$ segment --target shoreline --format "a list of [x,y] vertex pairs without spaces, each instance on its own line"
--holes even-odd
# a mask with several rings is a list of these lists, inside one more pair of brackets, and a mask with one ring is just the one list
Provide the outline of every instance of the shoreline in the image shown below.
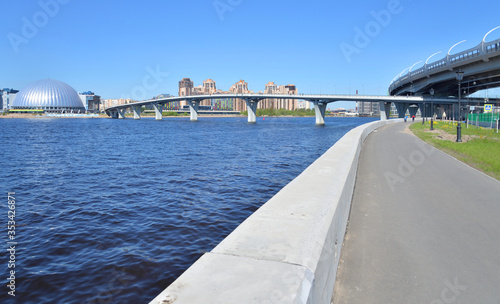
[[110,118],[105,116],[93,117],[50,117],[43,115],[44,116],[37,114],[23,114],[25,113],[20,114],[16,113],[17,114],[10,114],[0,115],[0,119],[12,119],[27,118],[32,119],[59,118],[73,118],[71,119],[79,118],[84,119],[95,118],[99,119],[100,118]]
[[[15,114],[10,114],[0,115],[0,119],[17,119],[21,118],[38,119],[51,118],[49,119],[60,118],[65,119],[69,118],[74,119],[112,119],[111,117],[104,115],[99,115],[99,117],[49,117],[44,115],[34,114],[24,114],[17,113]],[[246,115],[216,115],[218,114],[200,115],[199,113],[198,117],[209,118],[246,118]],[[285,115],[280,116],[257,116],[257,118],[307,118],[305,117],[312,118],[316,116],[301,116]],[[188,118],[191,116],[184,116],[163,116],[163,119],[170,118]],[[346,117],[355,117],[359,118],[359,116],[335,116],[327,115],[324,117],[337,117],[341,118]],[[155,115],[144,115],[140,118],[155,118]],[[134,119],[133,115],[129,116],[126,116],[126,119]]]

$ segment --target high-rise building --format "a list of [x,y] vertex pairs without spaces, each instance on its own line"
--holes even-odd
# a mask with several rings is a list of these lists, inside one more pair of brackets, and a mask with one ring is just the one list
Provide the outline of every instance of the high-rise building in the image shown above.
[[[236,83],[232,85],[228,92],[232,93],[241,94],[252,93],[252,92],[248,90],[248,83],[243,80],[241,80]],[[236,98],[233,103],[234,111],[238,111],[242,112],[247,110],[246,107],[246,103],[243,99],[237,98]]]
[[[211,79],[206,79],[208,80],[203,81],[202,90],[201,94],[206,95],[208,95],[213,94],[217,92],[216,86],[216,82],[215,81]],[[211,99],[205,99],[200,102],[200,105],[205,106],[212,106],[212,102],[213,103]]]
[[[193,95],[193,87],[194,85],[190,78],[184,78],[180,81],[179,82],[179,95],[177,96],[189,96]],[[187,101],[184,100],[180,102],[180,106],[181,108],[185,105],[187,105]]]
[[103,99],[102,101],[101,99],[102,111],[110,107],[126,104],[128,104],[136,101],[129,99]]
[[180,81],[179,82],[179,96],[188,96],[192,95],[193,83],[194,82],[189,79],[191,78],[184,78]]
[[5,88],[2,90],[0,90],[0,111],[4,112],[9,110],[15,99],[17,94],[20,91],[9,88]]
[[[296,103],[297,103],[295,99],[288,99],[284,98],[282,99],[277,99],[275,103],[275,108],[278,109],[294,110],[297,108]],[[297,90],[295,85],[291,84],[287,85],[281,85],[277,86],[277,89],[276,94],[285,95],[292,95],[297,94]]]
[[[194,86],[193,82],[188,78],[183,78],[179,83],[179,96],[198,95],[205,95],[231,93],[241,94],[254,93],[248,87],[248,83],[243,80],[237,82],[231,86],[228,93],[217,89],[215,80],[209,79],[205,80],[202,85]],[[310,109],[310,101],[290,99],[291,98],[277,98],[261,100],[258,104],[258,109],[285,109],[289,110],[306,109]],[[209,106],[213,109],[220,109],[238,111],[247,111],[245,99],[237,98],[222,99],[218,98],[212,98],[201,101],[200,106]],[[270,94],[291,95],[299,94],[297,88],[294,84],[282,85],[278,85],[273,82],[270,82],[265,85],[265,90],[258,93]],[[181,107],[188,105],[184,100],[184,103],[181,102]]]
[[208,80],[203,81],[203,94],[207,95],[215,93],[217,91],[216,87],[216,83],[215,81],[211,79],[206,79]]
[[379,105],[379,103],[377,102],[364,102],[360,101],[359,103],[358,101],[358,112],[360,115],[364,115],[377,116],[380,114]]
[[85,107],[85,110],[90,113],[99,113],[100,111],[100,103],[101,103],[99,95],[95,95],[93,92],[89,91],[86,92],[80,93],[79,92],[79,96],[81,100]]
[[[258,108],[263,109],[275,109],[276,99],[265,99],[261,101],[260,101],[258,105]],[[277,85],[273,82],[268,82],[265,86],[264,92],[262,93],[267,94],[277,94]]]
[[[280,99],[274,98],[272,99],[268,99],[262,100],[259,104],[258,108],[265,109],[284,109],[288,110],[305,109],[310,109],[310,102],[305,100],[287,99],[286,98]],[[296,86],[292,84],[284,85],[277,85],[273,82],[270,82],[265,85],[264,94],[290,95],[295,95],[299,93]]]
[[[285,108],[288,110],[295,110],[297,109],[298,101],[297,99],[285,99]],[[284,95],[295,95],[297,94],[297,90],[296,86],[292,84],[289,84],[285,86],[285,91]]]

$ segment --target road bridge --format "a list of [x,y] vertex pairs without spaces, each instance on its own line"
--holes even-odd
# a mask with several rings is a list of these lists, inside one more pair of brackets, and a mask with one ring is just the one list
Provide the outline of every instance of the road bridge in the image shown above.
[[[348,101],[379,102],[381,111],[381,120],[389,119],[390,113],[391,103],[395,103],[397,110],[398,108],[399,117],[403,117],[409,108],[411,114],[417,111],[419,105],[429,103],[432,101],[444,105],[452,105],[458,101],[454,98],[434,98],[431,96],[373,96],[351,95],[331,95],[309,94],[286,95],[253,93],[251,94],[233,94],[219,94],[172,97],[142,101],[110,107],[105,110],[108,115],[114,118],[125,118],[125,113],[127,109],[131,109],[134,114],[134,119],[141,119],[140,110],[142,106],[152,105],[155,111],[155,116],[157,120],[162,120],[162,112],[165,105],[172,102],[187,101],[190,109],[190,117],[191,121],[198,121],[198,108],[201,101],[207,99],[232,98],[236,98],[245,100],[247,106],[248,118],[248,123],[256,123],[256,112],[258,102],[267,99],[290,99],[307,100],[314,104],[316,119],[316,124],[323,125],[327,104],[339,101]],[[479,103],[483,100],[478,99],[473,101]]]

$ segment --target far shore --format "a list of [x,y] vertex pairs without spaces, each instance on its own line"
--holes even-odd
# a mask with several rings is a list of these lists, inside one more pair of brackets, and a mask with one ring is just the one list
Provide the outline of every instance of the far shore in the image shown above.
[[49,118],[73,118],[71,119],[78,118],[90,119],[95,118],[109,118],[105,115],[101,115],[98,117],[48,117],[44,115],[37,114],[21,113],[10,113],[8,114],[0,115],[0,118],[11,118],[15,119],[18,118],[22,118],[27,119],[25,118],[34,119],[42,118],[40,119]]
[[[22,118],[26,119],[27,118],[31,119],[42,118],[62,118],[64,119],[69,118],[73,119],[78,118],[89,119],[108,118],[106,119],[112,118],[106,115],[99,115],[99,117],[48,117],[44,115],[37,114],[19,113],[8,113],[10,114],[0,115],[0,118]],[[221,115],[209,114],[211,115],[203,114],[198,114],[198,117],[209,118],[246,118],[246,115]],[[289,118],[312,117],[316,116],[297,116],[289,115],[273,116],[269,116],[263,115],[265,116],[256,116],[259,118],[276,118],[280,117]],[[174,118],[188,118],[191,116],[180,115],[178,116],[163,116],[162,115],[163,119]],[[156,115],[141,115],[141,118],[154,118]],[[326,117],[358,117],[356,116],[340,116],[326,115]],[[133,119],[134,115],[126,115],[126,119]]]

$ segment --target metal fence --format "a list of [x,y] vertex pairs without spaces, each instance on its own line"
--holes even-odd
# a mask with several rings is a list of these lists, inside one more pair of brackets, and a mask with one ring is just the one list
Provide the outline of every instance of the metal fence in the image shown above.
[[468,115],[469,124],[474,125],[491,128],[496,128],[497,124],[497,122],[500,118],[500,113],[472,113]]

